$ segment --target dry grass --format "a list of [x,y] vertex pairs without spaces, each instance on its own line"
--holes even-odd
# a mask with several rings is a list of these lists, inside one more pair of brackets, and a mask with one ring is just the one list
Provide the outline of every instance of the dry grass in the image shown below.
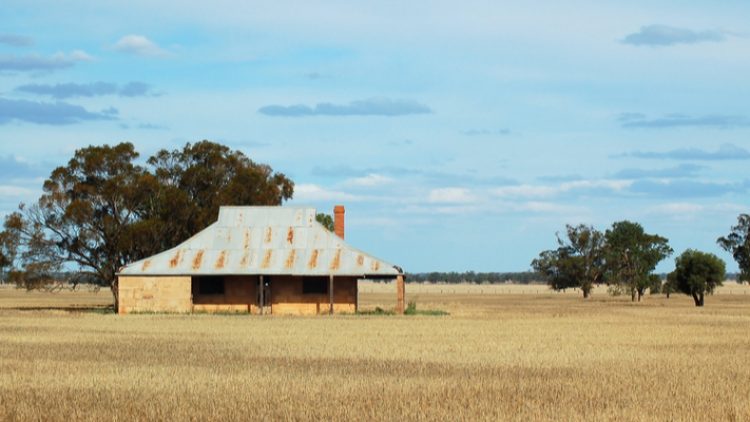
[[[351,419],[530,420],[750,420],[750,294],[746,286],[709,297],[705,309],[695,308],[687,296],[647,296],[643,303],[633,305],[625,298],[610,298],[600,291],[585,303],[577,294],[477,292],[483,286],[462,286],[454,293],[432,291],[435,286],[407,286],[409,299],[416,299],[419,308],[448,309],[450,317],[349,316],[321,317],[261,317],[209,315],[132,315],[125,317],[82,312],[23,310],[19,307],[107,304],[109,292],[49,295],[0,289],[0,420],[62,420]],[[392,306],[391,286],[362,284],[362,307]]]

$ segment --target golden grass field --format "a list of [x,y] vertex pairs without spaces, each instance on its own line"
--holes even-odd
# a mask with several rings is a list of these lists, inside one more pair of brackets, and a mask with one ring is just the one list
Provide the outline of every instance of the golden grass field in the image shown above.
[[[750,287],[731,284],[706,299],[706,308],[695,308],[687,295],[646,296],[643,302],[634,304],[624,297],[610,298],[601,288],[586,302],[576,292],[554,293],[541,286],[449,286],[408,284],[407,299],[416,300],[418,308],[447,310],[450,316],[400,316],[350,315],[307,317],[265,317],[241,315],[119,315],[63,310],[72,307],[105,306],[110,300],[109,292],[30,293],[0,287],[0,420],[258,420],[262,419],[375,420],[750,420]],[[361,308],[392,307],[396,296],[392,285],[361,283],[360,300]]]

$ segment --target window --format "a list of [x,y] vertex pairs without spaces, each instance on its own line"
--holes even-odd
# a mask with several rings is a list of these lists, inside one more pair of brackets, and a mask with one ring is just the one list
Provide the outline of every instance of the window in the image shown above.
[[198,277],[198,294],[203,295],[223,295],[225,291],[224,286],[224,277],[217,277],[205,276],[203,277]]
[[327,294],[329,281],[328,277],[304,277],[303,280],[303,294]]

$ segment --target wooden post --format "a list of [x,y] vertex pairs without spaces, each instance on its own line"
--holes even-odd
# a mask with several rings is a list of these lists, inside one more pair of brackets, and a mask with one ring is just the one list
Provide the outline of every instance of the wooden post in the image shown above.
[[331,274],[329,277],[329,314],[333,315],[334,311],[334,276]]
[[404,314],[405,307],[404,303],[405,297],[405,287],[404,276],[403,274],[399,274],[396,279],[397,299],[396,314]]
[[264,293],[264,279],[263,275],[260,275],[259,278],[260,299],[260,315],[264,315],[264,306],[265,302]]

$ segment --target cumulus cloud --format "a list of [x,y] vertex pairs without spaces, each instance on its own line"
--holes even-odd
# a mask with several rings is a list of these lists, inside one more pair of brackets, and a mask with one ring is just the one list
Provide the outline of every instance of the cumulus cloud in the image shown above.
[[623,43],[638,46],[669,46],[679,44],[694,44],[704,42],[721,42],[726,40],[726,34],[724,31],[712,30],[705,30],[699,31],[683,28],[673,27],[665,25],[649,25],[641,27],[639,31],[628,35],[622,40]]
[[144,36],[132,34],[121,37],[112,47],[115,51],[130,54],[147,57],[167,57],[171,54]]
[[620,179],[633,179],[656,178],[680,178],[696,176],[699,171],[705,168],[705,167],[695,164],[685,163],[674,167],[661,169],[635,169],[633,168],[620,170],[614,174],[613,178]]
[[150,86],[142,82],[130,82],[119,87],[116,83],[98,82],[85,84],[67,83],[51,85],[47,84],[30,84],[19,86],[15,90],[19,92],[50,96],[57,99],[64,99],[76,97],[92,97],[110,95],[118,95],[124,97],[130,97],[152,95]]
[[666,159],[685,160],[708,161],[737,160],[746,160],[750,159],[750,151],[732,144],[723,144],[715,151],[710,151],[693,148],[683,148],[662,152],[635,151],[619,155],[618,157],[631,157],[647,159]]
[[362,199],[361,197],[341,191],[333,190],[328,189],[315,184],[300,184],[295,186],[294,199],[298,201],[357,201]]
[[394,179],[390,177],[375,173],[370,173],[360,177],[351,178],[343,183],[348,186],[363,187],[373,187],[385,185],[389,184],[394,182]]
[[33,45],[33,39],[29,37],[11,34],[0,34],[0,44],[8,45],[15,47],[24,47]]
[[714,115],[692,116],[681,114],[671,114],[656,118],[652,118],[640,113],[623,113],[618,116],[618,120],[623,128],[662,128],[685,127],[708,127],[726,129],[750,126],[750,121],[747,117],[734,115]]
[[497,197],[506,198],[547,198],[556,196],[567,193],[588,194],[607,194],[624,191],[631,185],[632,181],[624,180],[575,180],[554,185],[531,185],[527,184],[504,186],[492,189],[491,193]]
[[94,120],[112,120],[116,119],[108,113],[104,112],[99,113],[91,112],[80,106],[62,102],[48,103],[0,98],[0,124],[5,124],[14,121],[22,121],[39,124],[54,125],[65,125]]
[[313,107],[301,104],[288,106],[276,105],[270,105],[262,107],[258,110],[259,113],[270,116],[291,117],[326,116],[389,116],[387,117],[417,114],[428,114],[433,112],[428,106],[409,100],[396,100],[385,98],[371,98],[363,100],[355,101],[343,105],[328,103],[319,103]]
[[10,55],[0,56],[0,71],[14,71],[18,72],[37,71],[53,71],[72,67],[76,62],[92,60],[92,57],[83,51],[78,50],[69,54],[59,53],[50,56],[30,55],[22,56]]
[[423,180],[433,185],[457,184],[468,185],[490,185],[495,186],[517,184],[517,180],[503,176],[478,176],[475,174],[468,174],[454,173],[431,170],[423,170],[411,167],[390,166],[370,167],[356,167],[341,165],[342,166],[324,167],[317,166],[312,169],[312,175],[323,177],[338,179],[342,177],[364,177],[373,173],[382,175],[397,180],[405,176],[412,176]]

